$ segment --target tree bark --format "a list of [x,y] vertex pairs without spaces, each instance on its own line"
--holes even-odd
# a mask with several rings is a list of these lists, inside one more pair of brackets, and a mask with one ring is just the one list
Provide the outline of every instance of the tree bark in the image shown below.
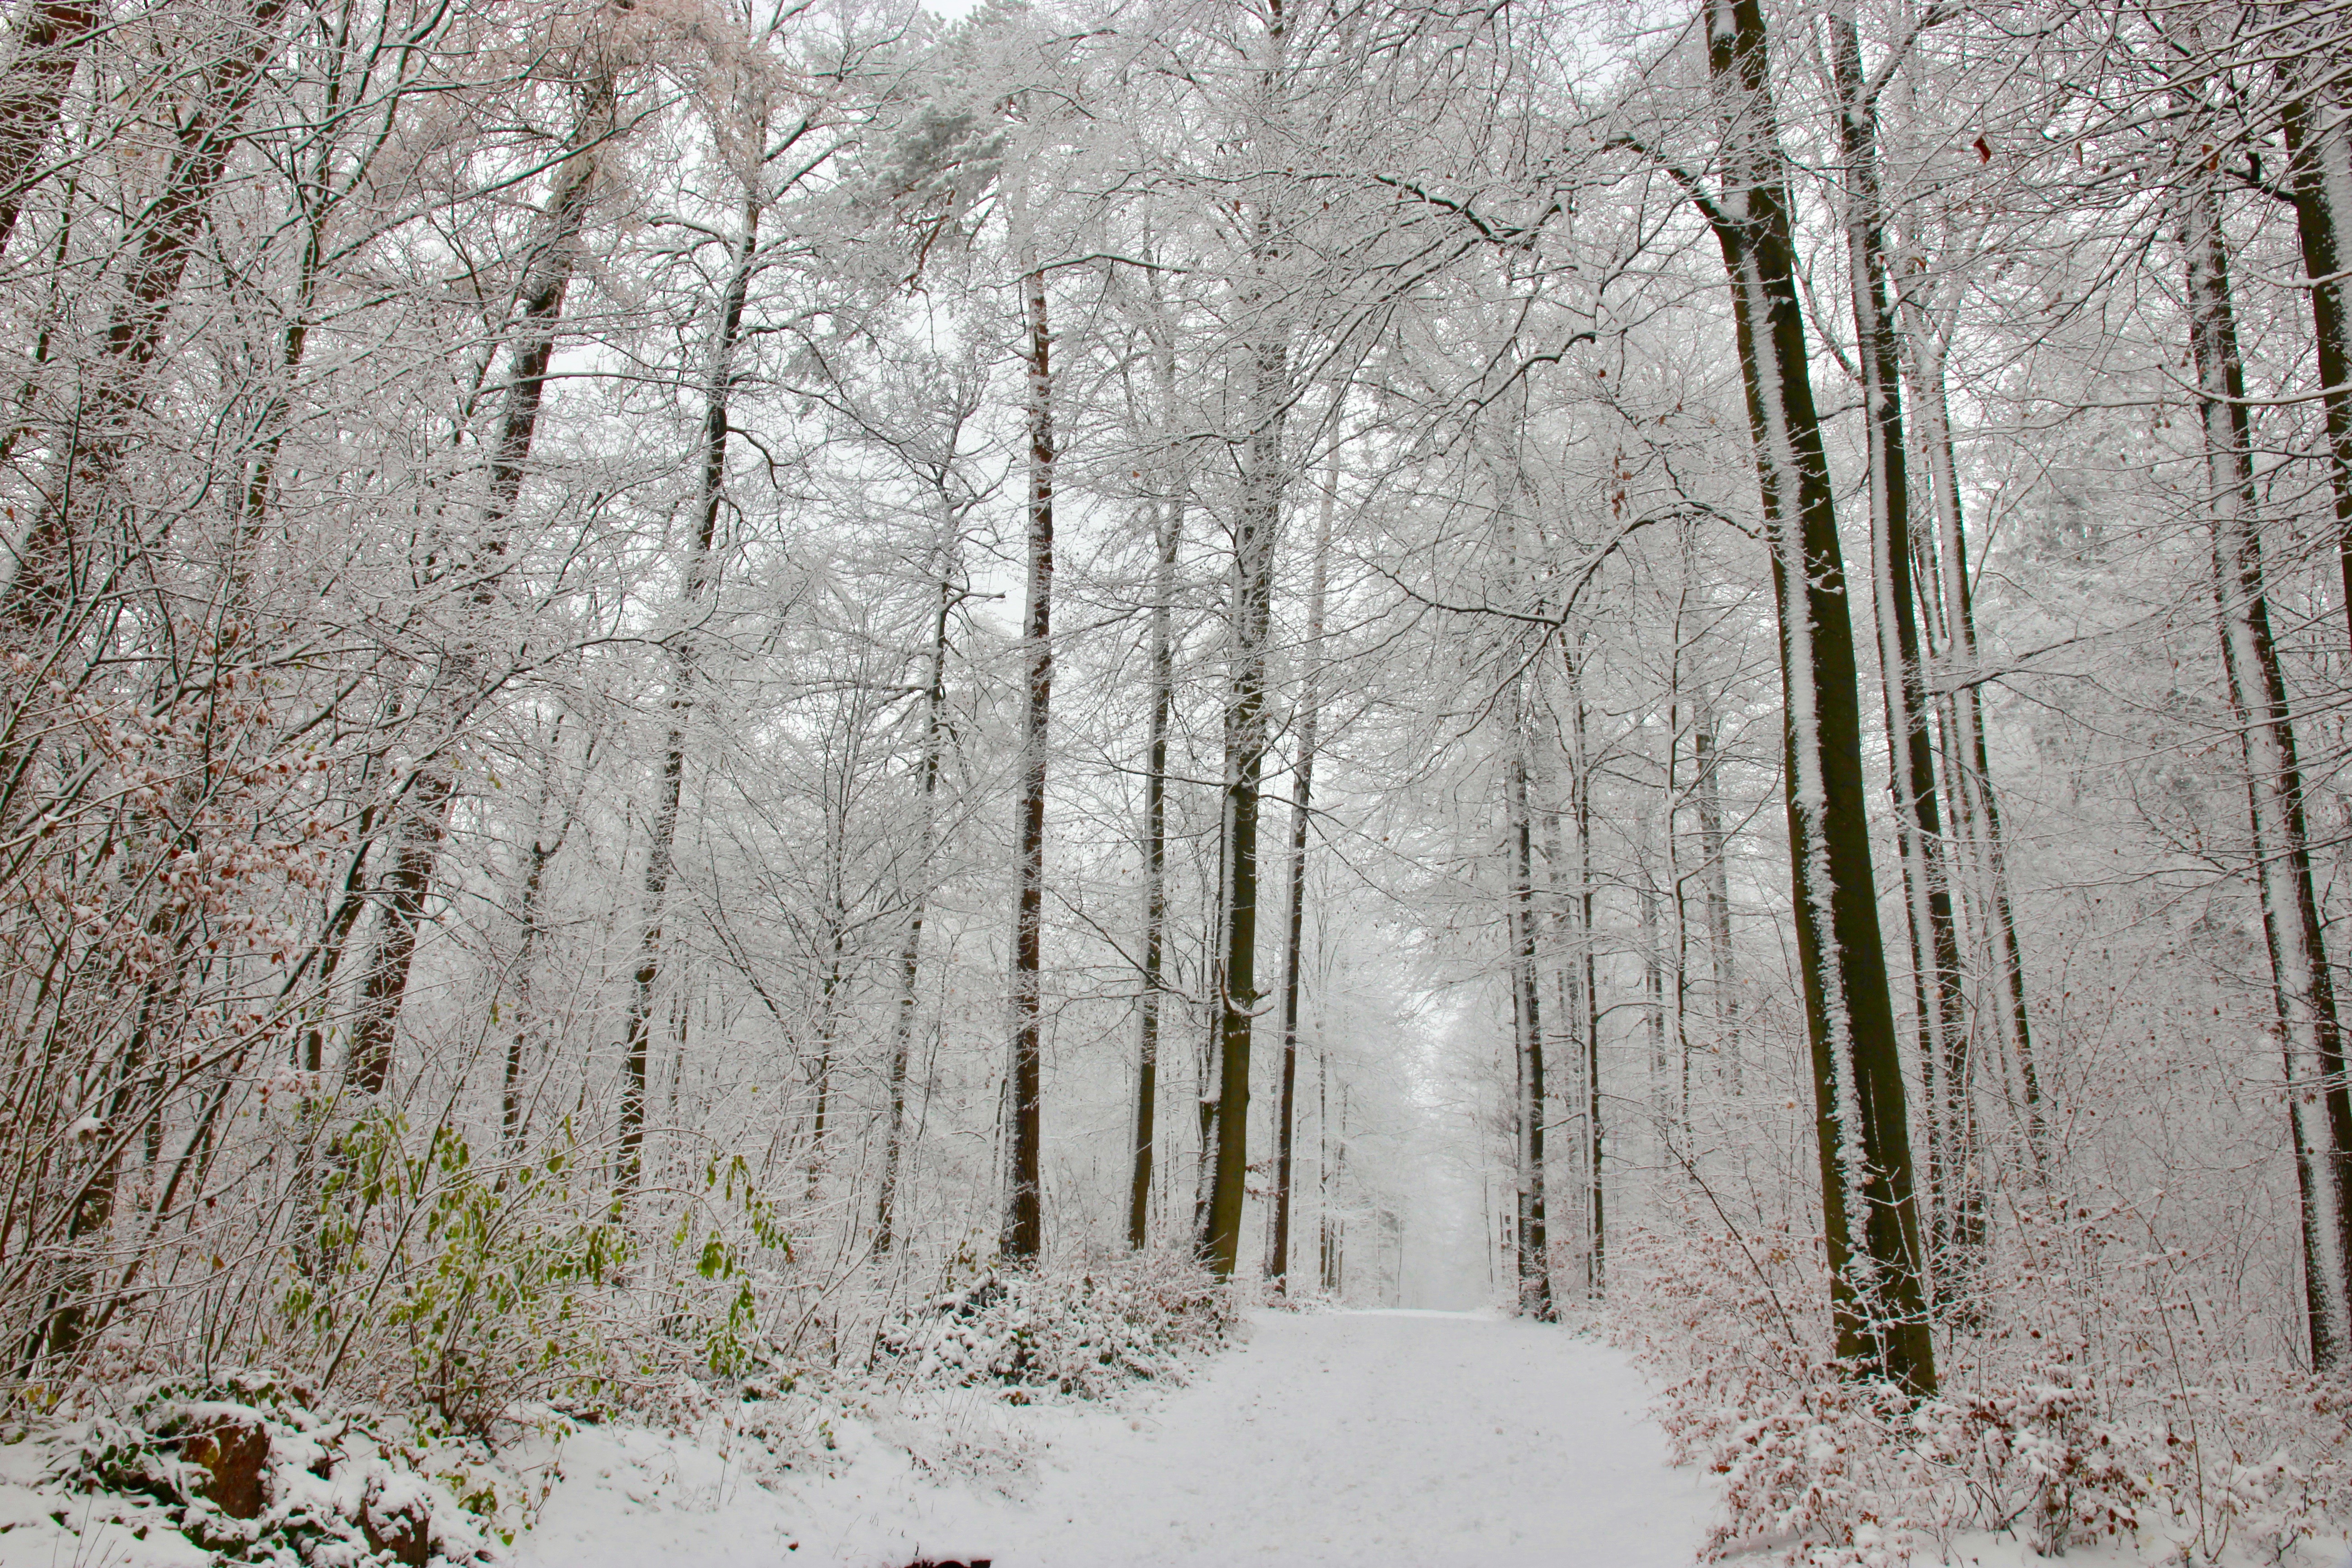
[[724,505],[730,394],[736,352],[748,290],[758,264],[761,208],[757,196],[748,202],[730,277],[718,303],[706,375],[693,539],[685,563],[677,626],[671,635],[670,710],[657,802],[653,815],[643,890],[644,920],[624,1036],[624,1082],[619,1111],[619,1202],[631,1197],[641,1177],[651,1014],[662,966],[664,905],[672,875],[688,731],[696,703],[698,626],[708,595],[717,523]]
[[1219,1045],[1215,1161],[1204,1242],[1204,1261],[1219,1277],[1230,1277],[1238,1258],[1247,1168],[1246,1142],[1253,1029],[1257,1004],[1256,953],[1260,785],[1266,746],[1265,690],[1274,550],[1280,520],[1285,348],[1277,342],[1262,342],[1255,351],[1254,425],[1247,441],[1247,468],[1236,525],[1229,626],[1231,673],[1224,724],[1223,880],[1221,980],[1216,999]]
[[1721,800],[1720,756],[1716,720],[1711,708],[1703,713],[1694,731],[1694,785],[1700,837],[1701,865],[1717,1049],[1727,1087],[1735,1097],[1745,1091],[1740,1049],[1736,960],[1733,950],[1726,834]]
[[2317,372],[2321,382],[2327,469],[2334,502],[2343,614],[2352,632],[2352,279],[2347,279],[2347,225],[2352,225],[2352,108],[2343,102],[2340,72],[2341,37],[2314,39],[2299,57],[2278,67],[2286,92],[2281,121],[2289,160],[2288,174],[2311,301]]
[[1726,189],[1705,207],[1725,260],[1749,413],[1780,633],[1786,809],[1791,854],[1792,909],[1815,1083],[1821,1177],[1838,1355],[1860,1375],[1885,1379],[1915,1395],[1933,1394],[1937,1379],[1926,1311],[1905,1093],[1871,872],[1857,684],[1845,578],[1808,363],[1786,195],[1786,169],[1771,106],[1766,27],[1759,0],[1708,0],[1709,68],[1725,124]]
[[2019,1076],[2020,1117],[2029,1166],[2038,1181],[2045,1157],[2045,1114],[2033,1047],[2022,958],[2011,904],[2002,817],[1990,770],[1963,512],[1958,485],[1954,443],[1946,404],[1943,344],[1916,301],[1905,302],[1914,320],[1910,374],[1916,380],[1914,401],[1931,474],[1937,525],[1937,558],[1949,644],[1948,658],[1957,688],[1950,700],[1957,755],[1947,758],[1949,773],[1959,783],[1953,794],[1958,815],[1967,833],[1999,990],[1992,1008],[2010,1066]]
[[16,53],[0,85],[0,253],[5,253],[27,194],[39,181],[39,159],[55,125],[80,59],[97,33],[100,7],[90,0],[43,0],[27,7],[16,28]]
[[1276,1175],[1269,1271],[1276,1291],[1286,1291],[1295,1187],[1295,1104],[1305,926],[1304,907],[1321,698],[1323,644],[1329,548],[1339,476],[1336,420],[1333,452],[1319,503],[1307,607],[1306,661],[1297,715],[1288,871],[1289,895],[1282,984],[1283,1051],[1276,1134]]
[[[204,225],[207,205],[241,136],[243,121],[277,41],[277,28],[289,0],[250,0],[233,26],[241,34],[232,48],[203,73],[202,92],[178,127],[159,194],[141,212],[125,241],[133,257],[122,292],[86,373],[68,440],[48,481],[44,502],[11,554],[12,574],[0,599],[0,635],[25,641],[72,612],[88,562],[79,563],[93,511],[109,490],[132,422],[143,402],[145,372],[160,352],[166,321]],[[37,118],[38,103],[26,101],[26,111]]]
[[950,617],[956,602],[960,514],[941,487],[941,532],[935,572],[937,596],[933,608],[929,668],[925,691],[926,715],[920,776],[920,837],[914,889],[899,962],[899,987],[887,1088],[887,1100],[884,1164],[877,1198],[874,1252],[877,1258],[888,1256],[895,1247],[897,1205],[906,1161],[907,1090],[919,1000],[918,987],[922,937],[938,840],[937,797],[945,737],[945,676]]
[[[1149,1242],[1150,1190],[1156,1142],[1160,1041],[1164,990],[1166,903],[1166,801],[1169,742],[1174,691],[1173,605],[1185,493],[1181,465],[1172,448],[1166,456],[1160,500],[1155,510],[1157,558],[1150,641],[1151,706],[1147,748],[1142,850],[1143,894],[1142,971],[1138,1005],[1138,1074],[1133,1128],[1128,1232],[1129,1247],[1140,1251]],[[1160,417],[1174,418],[1175,360],[1172,342],[1166,335],[1154,294],[1155,369]]]
[[1013,1027],[1010,1068],[1011,1155],[1008,1201],[1001,1249],[1007,1260],[1024,1264],[1038,1258],[1044,1246],[1041,1182],[1040,962],[1045,821],[1046,740],[1053,668],[1050,619],[1054,554],[1054,480],[1056,458],[1053,417],[1049,328],[1044,272],[1033,268],[1024,280],[1028,331],[1028,432],[1029,436],[1028,572],[1024,634],[1027,665],[1021,795],[1016,821],[1018,885],[1011,1002]]
[[2210,487],[2215,594],[2225,676],[2246,763],[2252,855],[2273,982],[2301,1211],[2309,1347],[2315,1370],[2335,1373],[2352,1363],[2352,1097],[2347,1093],[2342,1040],[2312,877],[2302,777],[2284,684],[2267,606],[2244,381],[2235,330],[2220,199],[2210,178],[2200,171],[2190,174],[2182,228],[2190,325]]
[[1545,1124],[1547,1114],[1529,804],[1528,784],[1526,714],[1523,708],[1515,713],[1506,779],[1509,841],[1511,976],[1515,997],[1517,1084],[1516,1234],[1517,1260],[1517,1295],[1519,1313],[1540,1321],[1554,1321],[1556,1312],[1551,1285],[1546,1216]]
[[[1969,1190],[1971,1119],[1964,1112],[1972,1079],[1963,1013],[1964,984],[1945,853],[1912,570],[1911,505],[1901,395],[1902,355],[1886,268],[1874,97],[1864,75],[1858,32],[1851,6],[1841,4],[1830,16],[1843,176],[1850,288],[1864,408],[1875,610],[1898,850],[1902,863],[1922,1078],[1929,1087],[1927,1121],[1929,1282],[1939,1306],[1965,1292],[1982,1265],[1982,1197]],[[1962,1107],[1959,1125],[1946,1112]]]
[[1569,773],[1569,806],[1574,847],[1573,892],[1562,901],[1563,921],[1572,912],[1575,931],[1567,956],[1580,1069],[1578,1076],[1583,1133],[1581,1156],[1584,1206],[1585,1285],[1588,1300],[1598,1303],[1605,1295],[1607,1248],[1604,1159],[1606,1130],[1601,1074],[1592,806],[1588,735],[1589,719],[1580,653],[1580,631],[1564,625],[1560,637],[1568,710],[1564,729]]
[[[1286,409],[1287,351],[1281,326],[1268,317],[1275,302],[1268,273],[1276,250],[1271,211],[1262,196],[1255,209],[1247,296],[1252,372],[1241,495],[1234,530],[1234,561],[1229,628],[1230,683],[1224,721],[1223,857],[1221,974],[1216,994],[1218,1063],[1215,1163],[1202,1242],[1202,1259],[1219,1278],[1230,1278],[1237,1262],[1247,1177],[1247,1132],[1253,1026],[1258,1001],[1255,958],[1260,784],[1266,742],[1265,692],[1275,547],[1281,520],[1284,418]],[[1281,0],[1269,0],[1264,60],[1258,74],[1257,140],[1270,131],[1280,96],[1286,24]]]
[[[543,234],[526,267],[501,416],[490,464],[480,549],[487,560],[471,607],[484,613],[491,606],[505,555],[506,528],[518,500],[536,430],[564,300],[576,266],[582,230],[592,201],[602,144],[612,126],[615,90],[609,77],[588,84],[583,114],[541,221]],[[365,1095],[382,1094],[388,1081],[394,1037],[427,899],[434,883],[455,795],[454,737],[444,735],[408,783],[391,868],[384,879],[379,927],[364,974],[345,1068],[348,1083]],[[480,654],[471,627],[447,655],[442,674],[443,701],[455,713],[473,700]]]
[[1150,653],[1152,694],[1146,769],[1142,853],[1144,885],[1141,991],[1138,1000],[1139,1069],[1134,1115],[1128,1234],[1129,1248],[1140,1250],[1148,1244],[1150,1201],[1157,1124],[1158,1065],[1165,957],[1166,880],[1166,795],[1169,737],[1173,697],[1172,597],[1181,531],[1181,497],[1171,491],[1158,507],[1158,557]]
[[520,933],[512,964],[514,1016],[506,1048],[501,1093],[501,1141],[509,1150],[520,1144],[526,1126],[520,1089],[525,1057],[538,1021],[534,990],[538,944],[541,932],[546,872],[565,843],[577,818],[597,747],[593,734],[584,744],[580,777],[563,801],[561,816],[551,835],[541,837],[549,804],[554,794],[554,773],[561,765],[562,724],[559,720],[546,752],[547,779],[533,822],[533,835],[518,899],[516,919]]

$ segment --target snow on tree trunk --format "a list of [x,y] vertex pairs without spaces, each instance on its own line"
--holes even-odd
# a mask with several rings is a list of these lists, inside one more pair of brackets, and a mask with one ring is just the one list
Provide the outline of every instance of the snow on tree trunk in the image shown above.
[[673,869],[688,735],[696,701],[698,619],[705,612],[718,522],[725,500],[730,394],[746,296],[757,264],[760,205],[756,197],[747,205],[730,272],[718,303],[706,381],[694,532],[684,567],[677,623],[670,635],[669,722],[644,878],[642,927],[624,1036],[624,1080],[619,1113],[619,1163],[623,1200],[635,1192],[641,1175],[651,1012],[663,963],[663,908]]
[[1905,1093],[1872,878],[1857,685],[1846,584],[1809,367],[1785,196],[1788,173],[1773,118],[1765,25],[1759,0],[1710,0],[1706,16],[1710,73],[1725,130],[1725,189],[1706,208],[1729,279],[1780,633],[1779,648],[1784,691],[1784,785],[1792,873],[1792,916],[1812,1059],[1821,1175],[1838,1353],[1859,1375],[1884,1378],[1915,1394],[1933,1394],[1937,1380],[1927,1318]]
[[[1277,245],[1268,197],[1262,193],[1251,205],[1250,274],[1242,297],[1250,374],[1227,632],[1229,675],[1224,722],[1223,853],[1219,983],[1214,999],[1217,1089],[1213,1166],[1201,1242],[1202,1260],[1221,1278],[1230,1277],[1237,1262],[1248,1173],[1247,1135],[1253,1030],[1259,997],[1256,971],[1260,783],[1266,746],[1265,688],[1274,560],[1283,502],[1284,425],[1288,404],[1288,351],[1269,275]],[[1268,10],[1253,118],[1258,143],[1268,138],[1281,89],[1286,20],[1278,0]]]
[[2325,21],[2301,51],[2277,67],[2287,93],[2281,116],[2306,283],[2310,291],[2316,366],[2322,391],[2326,465],[2333,496],[2343,614],[2352,630],[2352,279],[2347,279],[2347,233],[2352,233],[2352,107],[2344,98],[2341,76],[2323,68],[2323,62],[2339,59],[2343,43],[2339,24],[2331,39]]
[[[1952,695],[1950,709],[1955,742],[1947,760],[1957,815],[1969,847],[1974,895],[1992,957],[1994,994],[1989,1007],[2004,1049],[2003,1081],[2016,1075],[2015,1124],[2021,1130],[2028,1164],[2039,1178],[2047,1142],[2039,1071],[2035,1061],[2022,957],[2011,901],[2001,815],[1990,772],[1964,521],[1945,390],[1944,347],[1923,305],[1906,300],[1914,329],[1906,334],[1916,415],[1934,491],[1937,575],[1941,587]],[[1945,1110],[1951,1125],[1973,1123],[1972,1102],[1962,1097]],[[1964,1096],[1964,1089],[1947,1083],[1947,1095]]]
[[0,81],[0,252],[4,252],[21,212],[25,195],[38,180],[38,163],[82,56],[96,32],[101,7],[90,0],[41,0],[22,11],[14,32],[15,54]]
[[1254,351],[1253,426],[1246,442],[1248,468],[1237,515],[1228,626],[1230,674],[1224,725],[1223,878],[1221,981],[1215,1003],[1218,1050],[1214,1162],[1203,1248],[1204,1261],[1220,1276],[1230,1276],[1237,1261],[1247,1172],[1246,1143],[1252,1037],[1259,994],[1256,978],[1260,784],[1267,744],[1265,695],[1274,552],[1281,504],[1282,391],[1286,357],[1280,342],[1261,342]]
[[1295,1183],[1296,1090],[1308,848],[1322,678],[1322,647],[1332,524],[1339,478],[1337,429],[1320,500],[1307,605],[1306,664],[1295,721],[1297,734],[1289,849],[1287,916],[1281,996],[1283,1047],[1276,1133],[1276,1165],[1268,1272],[1277,1289],[1287,1289]]
[[1521,1314],[1549,1322],[1556,1315],[1550,1276],[1546,1210],[1544,1132],[1547,1113],[1537,926],[1527,759],[1528,714],[1515,702],[1506,775],[1508,844],[1510,973],[1515,1002],[1515,1064],[1517,1300]]
[[1863,393],[1875,612],[1898,852],[1902,864],[1922,1079],[1927,1087],[1926,1171],[1929,1220],[1928,1258],[1938,1305],[1965,1293],[1982,1265],[1983,1195],[1975,1189],[1968,1117],[1948,1115],[1951,1106],[1965,1107],[1973,1078],[1963,1012],[1964,986],[1937,795],[1912,569],[1911,508],[1901,396],[1901,353],[1886,266],[1874,98],[1864,74],[1859,37],[1851,5],[1841,5],[1829,18],[1838,97],[1850,289]]
[[1703,710],[1694,731],[1694,783],[1702,862],[1700,868],[1710,960],[1711,998],[1717,1032],[1716,1046],[1726,1087],[1735,1097],[1744,1091],[1736,959],[1733,948],[1726,826],[1724,818],[1717,720],[1711,706]]
[[[145,399],[148,371],[157,358],[182,279],[203,235],[209,204],[243,135],[243,122],[278,44],[277,31],[289,0],[253,0],[226,19],[229,34],[222,56],[199,67],[193,100],[176,121],[161,187],[140,213],[126,240],[131,266],[89,364],[76,379],[69,435],[43,489],[45,500],[8,552],[10,576],[0,595],[0,637],[21,643],[78,613],[76,584],[98,574],[87,554],[98,542],[89,536]],[[36,93],[47,89],[27,79],[22,86]],[[20,106],[37,117],[37,102]]]
[[2335,1372],[2352,1363],[2352,1119],[2336,1002],[2313,883],[2303,784],[2284,680],[2269,622],[2245,392],[2228,274],[2227,239],[2214,181],[2200,171],[2188,181],[2181,235],[2187,263],[2187,295],[2209,482],[2214,589],[2226,681],[2246,763],[2252,856],[2273,977],[2301,1210],[2308,1337],[2314,1367]]
[[1023,635],[1026,678],[1022,744],[1021,792],[1016,816],[1016,899],[1011,998],[1013,1030],[1008,1089],[1011,1150],[1001,1252],[1013,1262],[1033,1262],[1042,1252],[1040,1004],[1047,739],[1053,665],[1051,615],[1054,551],[1055,438],[1049,325],[1044,272],[1032,266],[1022,288],[1027,321],[1027,423],[1028,428],[1027,581]]
[[[540,222],[541,231],[524,268],[502,411],[491,456],[470,610],[485,616],[493,608],[506,558],[506,531],[520,495],[536,432],[565,298],[577,266],[582,231],[593,201],[604,142],[613,130],[616,93],[610,75],[588,82],[580,121]],[[364,1095],[382,1094],[389,1079],[393,1047],[414,955],[456,795],[455,729],[467,708],[477,700],[482,652],[472,627],[445,656],[436,684],[448,710],[433,752],[416,766],[403,801],[373,950],[366,965],[346,1064],[346,1082]]]
[[[1166,796],[1174,686],[1173,605],[1185,496],[1181,470],[1171,450],[1166,458],[1154,512],[1157,532],[1149,653],[1150,694],[1142,827],[1143,921],[1140,992],[1138,1000],[1138,1075],[1133,1122],[1128,1227],[1128,1245],[1138,1251],[1147,1247],[1158,1115],[1159,1050],[1164,991],[1167,869]],[[1155,372],[1161,418],[1174,417],[1175,360],[1172,343],[1163,336],[1154,345]]]
[[958,597],[956,580],[960,514],[942,489],[940,536],[934,573],[938,597],[933,605],[920,777],[919,837],[907,929],[898,962],[899,994],[893,1019],[891,1053],[887,1068],[884,1160],[876,1203],[874,1249],[877,1258],[889,1256],[898,1242],[897,1206],[907,1162],[907,1096],[914,1038],[919,1006],[919,986],[924,923],[938,845],[938,791],[945,738],[946,668],[950,617]]

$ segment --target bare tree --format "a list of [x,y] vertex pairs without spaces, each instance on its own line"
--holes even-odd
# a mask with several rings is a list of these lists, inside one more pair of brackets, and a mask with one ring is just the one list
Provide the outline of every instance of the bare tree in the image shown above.
[[2180,233],[2211,518],[2213,587],[2231,707],[2241,727],[2256,877],[2272,968],[2302,1218],[2306,1316],[2313,1365],[2332,1371],[2352,1359],[2352,1096],[2347,1093],[2342,1035],[2312,878],[2304,782],[2267,600],[2244,377],[2238,344],[2220,195],[2213,178],[2192,165],[2182,185],[2185,206]]

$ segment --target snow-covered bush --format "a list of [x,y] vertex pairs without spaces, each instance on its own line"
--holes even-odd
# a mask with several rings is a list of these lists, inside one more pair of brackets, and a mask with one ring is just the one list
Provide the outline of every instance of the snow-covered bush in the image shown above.
[[1225,1292],[1207,1272],[1181,1255],[1160,1254],[1120,1259],[1082,1271],[993,1271],[885,1322],[876,1341],[875,1369],[889,1381],[927,1387],[1001,1384],[1017,1389],[1045,1388],[1083,1397],[1101,1397],[1127,1382],[1181,1377],[1187,1356],[1221,1343],[1233,1323],[1233,1310]]
[[2095,1289],[2066,1258],[2103,1258],[2117,1233],[2087,1209],[2008,1226],[2005,1292],[1988,1298],[1974,1330],[1939,1333],[1940,1395],[1910,1402],[1890,1386],[1853,1381],[1832,1357],[1826,1270],[1819,1238],[1780,1230],[1733,1237],[1710,1231],[1632,1233],[1621,1241],[1613,1275],[1611,1332],[1664,1380],[1658,1414],[1680,1456],[1721,1476],[1727,1512],[1707,1539],[1715,1559],[1765,1548],[1808,1568],[1892,1568],[1925,1542],[1971,1530],[2013,1532],[2042,1556],[2103,1535],[2126,1538],[2180,1560],[2213,1561],[2232,1545],[2275,1562],[2299,1542],[2352,1525],[2352,1390],[2288,1371],[2237,1364],[2161,1326],[2177,1307],[2103,1260]]
[[1707,1537],[1711,1558],[1777,1543],[1789,1562],[1886,1565],[1906,1560],[1917,1522],[1887,1503],[1910,1496],[1900,1447],[1892,1440],[1898,1401],[1842,1376],[1831,1355],[1825,1277],[1811,1240],[1784,1233],[1735,1238],[1701,1231],[1672,1236],[1637,1230],[1621,1238],[1612,1264],[1611,1334],[1664,1381],[1657,1412],[1680,1460],[1701,1463],[1722,1477],[1727,1514]]
[[318,1408],[272,1377],[240,1373],[205,1384],[168,1384],[149,1390],[117,1415],[98,1415],[83,1425],[79,1443],[65,1450],[58,1479],[70,1489],[152,1500],[169,1526],[222,1563],[268,1563],[279,1568],[361,1568],[366,1565],[495,1563],[527,1520],[531,1498],[477,1442],[437,1436],[398,1417]]

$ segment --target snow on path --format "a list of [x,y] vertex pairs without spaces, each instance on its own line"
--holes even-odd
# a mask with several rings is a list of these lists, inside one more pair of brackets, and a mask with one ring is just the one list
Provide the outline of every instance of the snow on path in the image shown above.
[[982,1555],[1000,1568],[1182,1568],[1186,1565],[1396,1563],[1423,1568],[1687,1568],[1715,1504],[1696,1472],[1669,1468],[1664,1436],[1643,1415],[1648,1394],[1622,1355],[1559,1329],[1484,1316],[1408,1312],[1260,1313],[1191,1386],[1124,1407],[1039,1406],[1029,1427],[1045,1447],[1025,1496],[1016,1500],[930,1479],[873,1446],[845,1445],[847,1464],[835,1479],[787,1477],[774,1492],[742,1486],[694,1505],[690,1486],[667,1507],[641,1483],[589,1480],[588,1433],[566,1445],[565,1474],[522,1556],[547,1568],[635,1564],[829,1564],[862,1568]]

